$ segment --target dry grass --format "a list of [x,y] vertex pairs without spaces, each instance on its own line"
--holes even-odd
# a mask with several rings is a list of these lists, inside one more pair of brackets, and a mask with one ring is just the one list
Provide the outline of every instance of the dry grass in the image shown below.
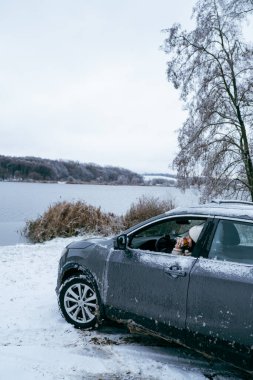
[[81,235],[86,233],[90,233],[104,235],[109,235],[117,233],[139,222],[164,212],[174,207],[173,201],[161,201],[157,198],[141,197],[136,203],[132,204],[130,208],[124,216],[117,216],[112,213],[103,213],[100,208],[92,206],[80,201],[71,203],[69,202],[60,202],[53,205],[41,216],[38,219],[27,221],[24,234],[31,242],[41,242],[50,240],[56,237],[65,237]]
[[24,233],[32,242],[42,242],[57,237],[62,237],[75,236],[79,234],[88,233],[107,235],[112,234],[122,227],[120,218],[111,213],[103,213],[100,208],[88,205],[84,202],[79,201],[74,203],[64,202],[60,202],[50,207],[42,216],[35,220],[27,222]]
[[174,203],[170,200],[166,201],[162,201],[158,198],[142,196],[137,202],[132,204],[129,210],[128,210],[123,218],[123,223],[126,229],[140,222],[169,210],[175,207]]

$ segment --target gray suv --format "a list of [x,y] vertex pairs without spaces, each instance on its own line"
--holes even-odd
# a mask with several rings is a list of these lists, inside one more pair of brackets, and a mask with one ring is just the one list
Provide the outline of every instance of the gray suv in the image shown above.
[[158,336],[230,362],[239,367],[253,371],[253,203],[233,201],[215,201],[211,203],[194,207],[177,208],[132,227],[120,235],[110,238],[92,239],[71,243],[64,251],[60,259],[57,286],[56,290],[61,311],[68,322],[79,328],[93,328],[98,326],[105,318],[125,323],[134,329]]

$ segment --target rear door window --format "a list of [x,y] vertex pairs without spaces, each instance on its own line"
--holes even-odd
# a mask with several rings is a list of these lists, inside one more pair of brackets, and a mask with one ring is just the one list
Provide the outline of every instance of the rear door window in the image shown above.
[[231,261],[240,263],[253,264],[253,224],[246,222],[240,222],[229,220],[220,220],[216,230],[209,254],[209,258],[220,260]]

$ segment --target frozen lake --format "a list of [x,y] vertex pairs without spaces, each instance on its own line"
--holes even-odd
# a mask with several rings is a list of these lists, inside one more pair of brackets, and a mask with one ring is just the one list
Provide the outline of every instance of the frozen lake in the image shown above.
[[187,190],[185,193],[178,189],[173,187],[145,186],[121,186],[99,185],[87,185],[55,184],[34,183],[0,182],[0,245],[11,245],[21,243],[25,241],[24,237],[19,233],[25,225],[25,221],[36,218],[49,208],[49,206],[60,201],[74,201],[81,200],[89,204],[99,207],[104,211],[108,212],[112,212],[119,215],[123,214],[129,209],[130,205],[144,195],[156,197],[163,200],[173,200],[176,206],[184,206],[198,203],[199,193],[196,189]]

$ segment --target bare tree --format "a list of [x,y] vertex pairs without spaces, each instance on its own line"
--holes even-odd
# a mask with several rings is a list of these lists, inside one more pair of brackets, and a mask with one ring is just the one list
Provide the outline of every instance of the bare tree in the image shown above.
[[195,29],[190,32],[185,31],[177,24],[166,30],[167,36],[163,47],[169,58],[167,72],[169,81],[173,83],[174,87],[180,89],[182,99],[189,116],[180,130],[178,139],[180,151],[174,161],[174,165],[177,169],[179,186],[185,188],[191,184],[193,179],[197,184],[202,185],[202,200],[222,194],[227,197],[253,198],[253,163],[252,159],[253,147],[252,143],[253,133],[253,47],[243,42],[241,27],[246,13],[251,11],[252,0],[241,1],[237,0],[200,0],[194,9],[193,16],[196,22]]
[[234,17],[245,17],[245,14],[249,13],[253,11],[253,0],[227,0],[225,5],[226,11]]

